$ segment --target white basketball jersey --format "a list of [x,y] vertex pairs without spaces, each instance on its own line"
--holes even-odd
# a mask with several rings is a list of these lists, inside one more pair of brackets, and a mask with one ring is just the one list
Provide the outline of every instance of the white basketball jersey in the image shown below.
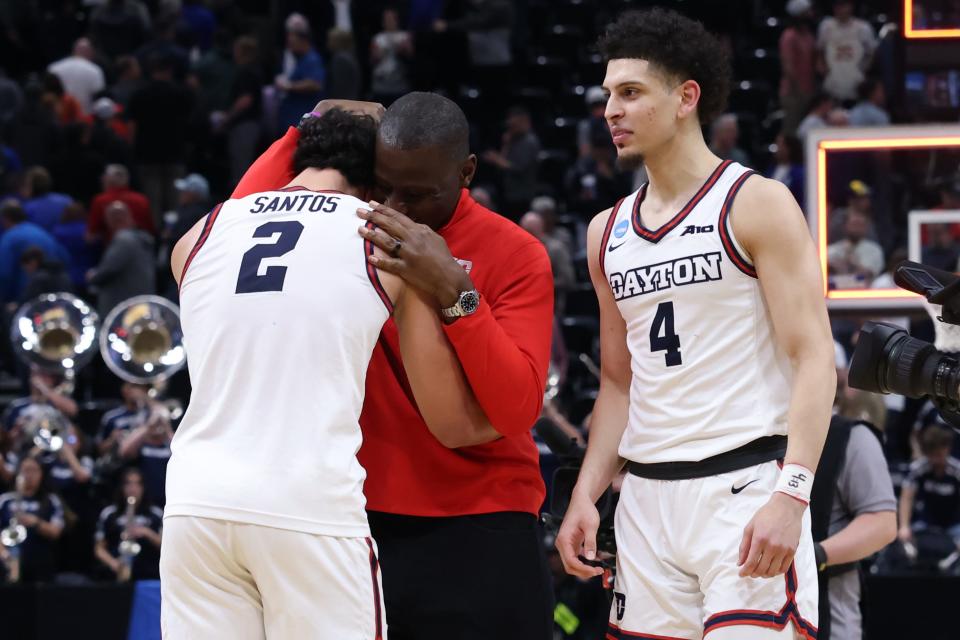
[[754,269],[735,240],[729,220],[730,207],[739,188],[753,172],[727,160],[719,166],[688,204],[658,231],[645,229],[638,213],[647,185],[618,202],[608,221],[602,241],[600,263],[626,325],[632,368],[629,419],[619,450],[621,457],[640,463],[696,461],[731,450],[764,436],[786,434],[792,373],[788,359],[775,340],[771,319]]
[[166,516],[199,516],[342,537],[369,536],[362,491],[365,473],[355,457],[361,445],[359,418],[364,397],[366,370],[381,329],[389,314],[390,302],[366,256],[373,248],[356,231],[362,222],[355,212],[366,203],[341,193],[292,188],[226,201],[211,213],[187,264],[181,283],[181,314],[192,388],[189,407],[172,443],[172,457],[168,467]]

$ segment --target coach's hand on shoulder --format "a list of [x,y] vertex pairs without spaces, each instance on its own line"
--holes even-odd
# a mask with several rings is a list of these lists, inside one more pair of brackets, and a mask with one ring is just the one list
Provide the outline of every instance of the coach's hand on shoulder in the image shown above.
[[585,564],[578,558],[581,554],[588,560],[595,560],[597,556],[596,539],[600,521],[599,513],[593,501],[575,490],[572,496],[557,536],[555,545],[559,553],[566,572],[571,575],[586,579],[603,574],[603,569]]
[[359,233],[391,257],[373,255],[368,257],[369,262],[378,268],[396,275],[433,298],[441,309],[456,305],[460,293],[474,289],[473,283],[463,267],[454,259],[444,239],[427,225],[415,223],[407,216],[387,206],[371,201],[369,205],[371,210],[357,209],[358,216],[375,224],[375,230],[360,226]]
[[774,492],[768,502],[758,511],[745,528],[740,547],[738,564],[741,568],[739,573],[740,577],[768,578],[782,574],[791,566],[799,543],[802,526],[802,518],[807,505],[800,501],[780,492]]
[[318,115],[322,115],[331,109],[336,108],[352,113],[360,115],[370,115],[378,124],[385,111],[384,107],[381,103],[375,102],[335,99],[326,99],[321,101],[314,107],[313,112]]

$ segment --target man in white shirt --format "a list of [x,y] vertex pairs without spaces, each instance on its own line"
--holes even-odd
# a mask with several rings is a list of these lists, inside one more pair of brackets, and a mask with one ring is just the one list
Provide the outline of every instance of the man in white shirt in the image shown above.
[[67,93],[77,99],[85,114],[90,114],[93,96],[105,87],[104,74],[100,67],[93,62],[95,55],[94,49],[89,39],[85,38],[79,38],[74,45],[72,55],[62,59],[49,65],[48,70],[59,77]]
[[852,0],[835,0],[833,7],[834,16],[825,18],[818,29],[817,42],[821,57],[821,67],[826,75],[823,86],[826,91],[834,97],[841,101],[855,100],[857,96],[857,88],[864,78],[864,72],[868,67],[877,43],[872,27],[864,20],[854,17],[854,4]]

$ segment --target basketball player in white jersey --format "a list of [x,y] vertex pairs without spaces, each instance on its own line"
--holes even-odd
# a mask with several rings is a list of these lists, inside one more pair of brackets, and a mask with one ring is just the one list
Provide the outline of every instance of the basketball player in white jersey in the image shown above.
[[164,542],[161,553],[162,623],[164,638],[378,640],[386,637],[375,546],[370,537],[362,490],[365,473],[355,457],[362,441],[358,421],[363,401],[366,369],[381,328],[396,304],[403,352],[411,330],[441,330],[437,315],[397,278],[368,265],[367,256],[380,250],[358,235],[357,207],[363,207],[372,183],[376,125],[374,119],[336,109],[304,122],[294,161],[298,174],[287,187],[222,203],[177,244],[171,261],[180,286],[182,320],[192,385],[191,403],[172,443],[173,454],[168,468]]
[[622,164],[633,167],[643,161],[650,182],[592,220],[588,235],[589,267],[600,305],[602,378],[590,430],[589,448],[556,544],[568,572],[583,577],[597,576],[596,536],[599,520],[594,502],[624,465],[628,466],[616,514],[617,574],[607,639],[631,638],[739,640],[817,636],[817,580],[808,509],[809,492],[829,422],[835,383],[832,342],[816,255],[802,214],[787,188],[711,153],[700,130],[723,110],[730,72],[724,47],[698,23],[667,10],[626,13],[609,27],[599,46],[608,61],[604,89],[610,94],[605,114]]

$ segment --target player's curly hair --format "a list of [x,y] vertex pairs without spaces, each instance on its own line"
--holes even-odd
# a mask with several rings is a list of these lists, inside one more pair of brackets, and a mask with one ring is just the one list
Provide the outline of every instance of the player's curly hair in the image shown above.
[[354,114],[336,108],[328,111],[322,116],[308,118],[299,126],[300,136],[293,158],[294,169],[297,174],[307,168],[334,169],[340,172],[351,186],[370,189],[374,183],[374,164],[377,124],[371,116]]
[[700,125],[707,125],[725,110],[730,89],[731,67],[727,48],[699,22],[668,9],[654,8],[625,12],[609,25],[599,40],[598,48],[607,61],[617,59],[643,59],[662,70],[667,76],[681,81],[694,80],[700,86],[701,94],[697,109]]

